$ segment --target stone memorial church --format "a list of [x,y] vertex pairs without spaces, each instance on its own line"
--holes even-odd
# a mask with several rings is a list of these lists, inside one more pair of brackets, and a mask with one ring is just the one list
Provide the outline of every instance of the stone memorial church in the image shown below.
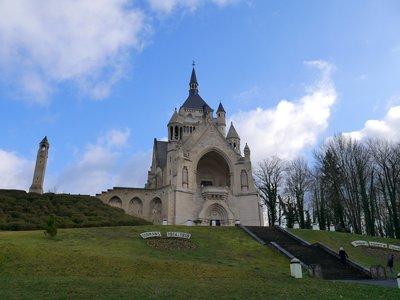
[[199,96],[198,83],[194,67],[193,68],[190,81],[189,95],[180,108],[174,112],[167,125],[168,131],[168,141],[160,141],[154,139],[152,162],[148,175],[147,183],[144,188],[116,187],[97,195],[104,203],[124,209],[126,213],[140,217],[157,224],[171,224],[180,225],[187,224],[228,226],[239,222],[244,225],[263,225],[262,213],[254,183],[250,155],[250,147],[246,144],[243,149],[243,155],[241,149],[241,140],[232,123],[226,134],[226,113],[221,102],[215,114],[213,109]]

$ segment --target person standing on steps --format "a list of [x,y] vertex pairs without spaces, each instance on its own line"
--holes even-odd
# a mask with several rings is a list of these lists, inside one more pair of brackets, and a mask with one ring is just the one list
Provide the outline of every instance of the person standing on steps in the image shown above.
[[394,256],[395,255],[391,254],[388,259],[387,264],[387,268],[388,268],[391,275],[391,278],[394,279],[395,279],[394,272],[393,273],[394,260]]
[[348,255],[342,246],[339,249],[339,254],[341,261],[341,262],[345,268],[346,267],[348,266],[347,260],[349,256]]

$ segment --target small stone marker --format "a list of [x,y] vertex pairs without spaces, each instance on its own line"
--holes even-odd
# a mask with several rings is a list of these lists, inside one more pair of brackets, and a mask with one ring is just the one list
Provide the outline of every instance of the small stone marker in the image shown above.
[[320,230],[319,225],[318,223],[314,223],[312,226],[312,229],[315,230]]
[[155,237],[161,237],[161,232],[157,231],[154,231],[150,232],[144,232],[139,235],[144,239]]
[[194,223],[193,222],[191,219],[187,219],[186,224],[186,226],[193,226]]
[[299,223],[297,222],[295,222],[293,226],[294,229],[299,229],[300,227],[299,228]]
[[302,278],[302,270],[300,262],[301,261],[296,258],[293,258],[290,263],[291,276],[295,278]]
[[400,273],[398,273],[397,276],[397,283],[399,289],[400,287]]
[[331,231],[335,231],[335,226],[334,225],[330,225],[329,230]]
[[168,225],[168,223],[167,219],[163,219],[162,224],[163,225]]
[[235,222],[235,225],[239,225],[240,224],[240,220],[238,218]]

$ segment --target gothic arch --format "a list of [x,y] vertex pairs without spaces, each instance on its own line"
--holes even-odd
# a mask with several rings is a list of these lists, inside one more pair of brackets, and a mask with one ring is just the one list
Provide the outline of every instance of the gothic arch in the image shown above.
[[205,186],[209,185],[223,187],[231,185],[231,168],[229,162],[225,156],[219,151],[213,149],[208,151],[201,155],[196,165],[196,182],[197,186]]
[[108,203],[110,204],[108,205],[115,207],[122,208],[122,201],[119,197],[115,196],[111,198]]
[[161,224],[162,222],[162,202],[160,198],[158,197],[156,197],[152,199],[150,203],[150,221],[154,224]]
[[221,222],[221,225],[228,225],[229,223],[229,217],[228,213],[225,208],[221,205],[217,203],[214,203],[207,208],[206,213],[206,219],[210,220],[217,220]]
[[137,197],[133,197],[135,198],[131,199],[128,205],[128,214],[138,216],[142,216],[143,214],[143,203],[141,199]]

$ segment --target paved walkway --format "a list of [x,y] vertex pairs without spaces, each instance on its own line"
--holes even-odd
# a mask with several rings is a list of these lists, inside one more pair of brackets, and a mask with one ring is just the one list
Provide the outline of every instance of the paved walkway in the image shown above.
[[333,280],[335,281],[346,282],[360,284],[364,284],[382,286],[396,288],[398,288],[397,281],[396,279],[380,280],[374,280],[370,279],[372,280]]

